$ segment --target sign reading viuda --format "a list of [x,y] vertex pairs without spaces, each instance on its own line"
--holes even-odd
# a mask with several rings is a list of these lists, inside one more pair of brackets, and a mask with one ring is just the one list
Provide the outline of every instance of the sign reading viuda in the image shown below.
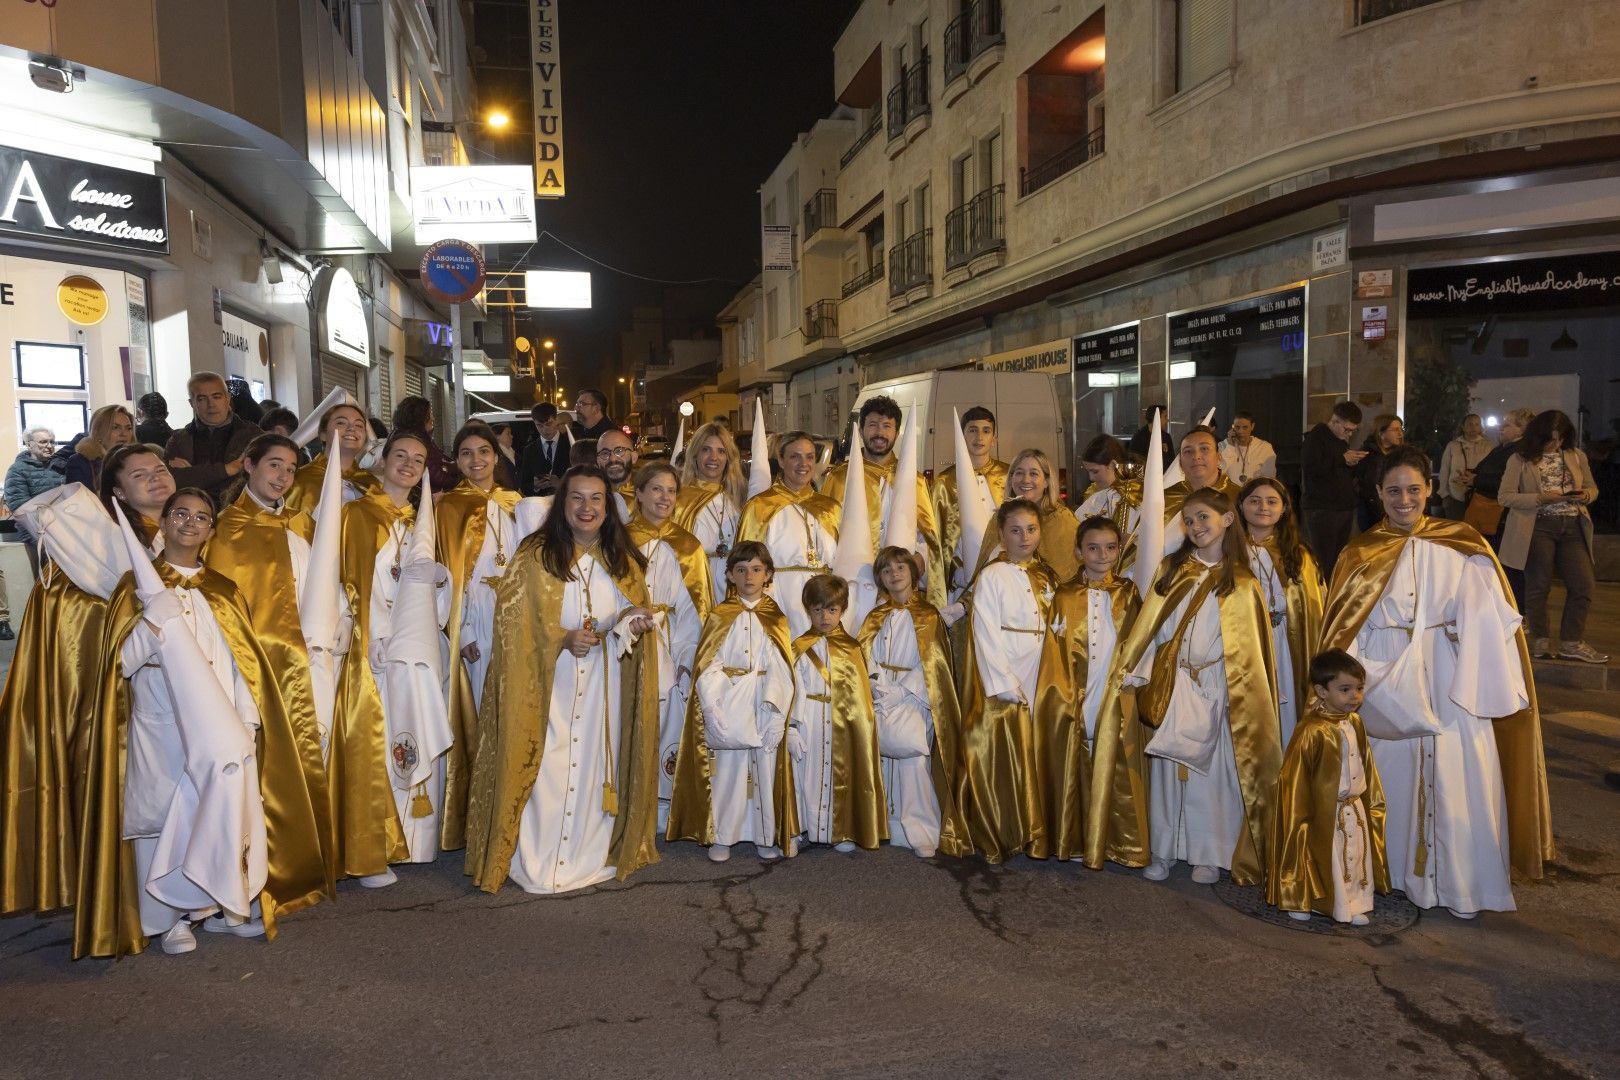
[[476,247],[463,241],[446,239],[435,243],[424,253],[420,267],[421,280],[424,287],[432,296],[444,303],[456,304],[469,301],[476,297],[482,289],[485,281],[485,268],[482,254]]

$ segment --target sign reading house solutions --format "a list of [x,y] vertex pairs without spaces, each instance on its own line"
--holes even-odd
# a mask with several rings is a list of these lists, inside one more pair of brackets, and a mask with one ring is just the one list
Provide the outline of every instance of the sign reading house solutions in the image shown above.
[[158,177],[97,164],[82,162],[8,146],[0,146],[0,234],[86,245],[131,253],[168,254],[169,240],[164,181]]

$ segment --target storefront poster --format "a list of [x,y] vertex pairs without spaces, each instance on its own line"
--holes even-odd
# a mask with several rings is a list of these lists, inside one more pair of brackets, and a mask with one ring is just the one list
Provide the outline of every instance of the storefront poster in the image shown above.
[[1074,338],[1074,369],[1106,366],[1111,367],[1125,365],[1135,370],[1139,361],[1139,324],[1132,324]]
[[1408,270],[1406,289],[1408,318],[1471,316],[1608,307],[1620,304],[1620,251],[1559,256]]
[[0,234],[83,244],[129,252],[168,254],[169,240],[164,182],[160,177],[0,145]]
[[1302,350],[1305,290],[1300,286],[1213,307],[1200,309],[1169,316],[1170,351],[1172,355],[1187,354],[1193,359],[1222,354],[1241,345],[1275,341],[1285,350]]

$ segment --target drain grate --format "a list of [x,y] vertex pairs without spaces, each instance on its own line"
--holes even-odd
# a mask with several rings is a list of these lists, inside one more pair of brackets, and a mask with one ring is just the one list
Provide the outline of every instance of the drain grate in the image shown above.
[[1258,886],[1239,886],[1233,883],[1229,874],[1223,871],[1220,881],[1211,887],[1215,895],[1228,906],[1263,923],[1285,929],[1317,934],[1374,940],[1398,934],[1417,924],[1421,910],[1399,893],[1375,896],[1375,906],[1365,927],[1336,922],[1328,917],[1315,915],[1307,922],[1297,921],[1266,903],[1263,889]]

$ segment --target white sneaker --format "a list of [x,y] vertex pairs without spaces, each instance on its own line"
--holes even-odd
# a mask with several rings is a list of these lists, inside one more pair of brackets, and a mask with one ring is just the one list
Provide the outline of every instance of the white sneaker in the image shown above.
[[1304,911],[1288,911],[1287,914],[1291,920],[1302,922],[1309,922],[1312,913]]
[[207,919],[203,924],[203,929],[208,932],[229,934],[243,938],[254,938],[264,936],[266,932],[262,918],[254,918],[241,923],[229,924],[223,916],[216,915]]
[[1218,869],[1213,866],[1194,866],[1191,877],[1195,884],[1211,885],[1219,881],[1220,874]]
[[709,847],[707,851],[708,857],[711,861],[718,863],[723,863],[730,859],[731,854],[729,845],[715,844]]
[[1473,920],[1478,916],[1478,911],[1468,912],[1464,912],[1451,908],[1447,908],[1448,912],[1455,918],[1463,920]]
[[383,888],[394,884],[398,881],[397,873],[390,869],[380,874],[362,876],[357,879],[361,886],[371,889]]
[[756,845],[756,851],[759,858],[765,861],[773,861],[782,857],[782,853],[781,849],[775,846],[765,845]]
[[1169,875],[1170,864],[1166,861],[1158,859],[1153,859],[1148,866],[1143,869],[1142,875],[1145,880],[1152,881],[1165,881]]
[[160,941],[162,951],[169,955],[179,955],[189,953],[196,949],[197,943],[189,921],[182,918],[168,931],[163,934]]
[[1364,926],[1369,925],[1370,921],[1369,916],[1365,914],[1356,914],[1351,917],[1350,921],[1351,925],[1358,926]]
[[936,853],[936,849],[928,847],[918,847],[913,849],[914,855],[919,858],[928,859],[935,857]]
[[834,850],[841,853],[849,853],[854,851],[857,845],[853,842],[849,841],[843,841],[834,845]]

